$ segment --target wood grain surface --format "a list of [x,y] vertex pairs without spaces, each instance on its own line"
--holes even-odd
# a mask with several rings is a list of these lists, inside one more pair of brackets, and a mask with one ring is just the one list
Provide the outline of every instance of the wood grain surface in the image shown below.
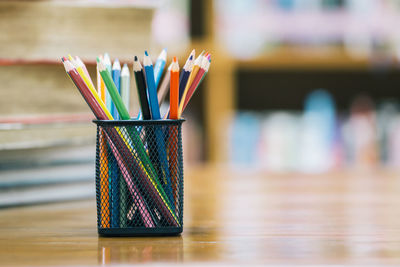
[[9,266],[90,265],[148,263],[168,264],[181,263],[188,265],[220,264],[227,265],[311,265],[315,264],[360,265],[372,264],[378,266],[400,264],[400,181],[395,172],[382,171],[358,172],[344,172],[319,175],[290,174],[280,175],[263,173],[247,170],[233,170],[199,167],[186,170],[185,185],[185,220],[183,236],[173,237],[139,238],[99,238],[96,229],[96,209],[94,200],[0,210],[0,265]]

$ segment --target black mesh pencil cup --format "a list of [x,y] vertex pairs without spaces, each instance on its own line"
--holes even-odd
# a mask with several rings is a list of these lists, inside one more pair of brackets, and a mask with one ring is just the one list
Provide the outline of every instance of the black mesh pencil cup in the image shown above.
[[95,120],[97,127],[96,156],[96,192],[98,233],[103,236],[140,236],[163,235],[176,235],[181,233],[183,228],[183,170],[182,141],[181,134],[183,120],[169,120],[147,121],[140,120],[120,121],[103,121]]

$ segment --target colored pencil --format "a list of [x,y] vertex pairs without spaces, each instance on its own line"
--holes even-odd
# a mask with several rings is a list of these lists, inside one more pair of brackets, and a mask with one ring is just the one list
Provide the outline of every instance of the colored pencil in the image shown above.
[[[103,57],[104,64],[107,70],[110,74],[110,75],[112,74],[112,70],[111,61],[109,56],[108,53],[105,53]],[[113,102],[109,93],[108,90],[105,90],[106,95],[105,97],[106,101],[106,105],[110,112],[112,112],[113,108]]]
[[[156,168],[160,178],[162,176],[163,186],[169,198],[171,203],[174,203],[171,185],[170,175],[168,165],[167,157],[165,149],[165,144],[163,136],[163,132],[157,127],[154,132],[155,134],[155,138],[156,146],[158,157],[154,158],[153,163],[160,168]],[[151,111],[151,116],[153,120],[157,120],[161,119],[157,96],[157,93],[154,80],[152,77],[154,77],[153,65],[147,51],[145,51],[144,59],[143,61],[146,77],[147,88],[147,92],[149,99]]]
[[174,57],[172,67],[171,65],[170,78],[170,119],[178,119],[179,98],[179,65],[176,59],[176,57]]
[[[121,97],[123,101],[128,112],[129,112],[129,108],[130,86],[130,76],[129,69],[126,63],[124,65],[121,72],[120,79],[120,91]],[[119,183],[120,193],[120,227],[127,227],[127,223],[128,203],[126,202],[128,194],[128,190],[126,186],[124,179],[120,179],[120,185]]]
[[85,74],[88,78],[91,84],[94,85],[94,84],[86,67],[86,66],[81,59],[77,56],[74,57],[76,58],[74,58],[78,65],[82,67]]
[[165,98],[169,90],[170,86],[170,72],[172,64],[172,62],[167,69],[168,70],[164,76],[159,89],[157,95],[159,105],[160,107]]
[[200,66],[203,60],[203,57],[204,51],[203,51],[194,62],[194,64],[192,70],[190,74],[187,82],[179,104],[179,109],[178,114],[181,114],[182,112],[184,101],[185,98],[190,87],[200,68]]
[[130,72],[127,64],[124,64],[121,72],[120,83],[120,85],[121,97],[123,101],[128,112],[130,111]]
[[[186,107],[188,104],[191,98],[201,82],[204,78],[208,71],[210,66],[210,61],[208,57],[204,57],[203,60],[201,67],[191,85],[187,93],[186,97],[181,103],[183,102],[183,107],[181,112],[183,112]],[[181,114],[180,112],[179,117]]]
[[[120,179],[120,173],[118,168],[118,164],[115,162],[110,162],[110,167],[109,165],[111,180],[112,187],[111,194],[111,227],[116,228],[120,227],[120,221],[122,214],[120,214]],[[111,74],[112,72],[112,78],[115,85],[119,94],[120,94],[120,79],[121,67],[117,58],[113,64]],[[114,103],[112,106],[112,114],[115,120],[119,120],[119,114]]]
[[[100,97],[105,104],[106,102],[106,92],[105,85],[98,70],[97,64],[96,66],[97,82],[97,90]],[[98,56],[102,59],[103,58],[102,55]]]
[[188,79],[193,68],[193,60],[195,56],[195,50],[193,49],[186,62],[180,75],[179,88],[179,101],[181,101]]
[[[107,139],[105,138],[105,134],[102,128],[99,136],[100,152],[100,158],[103,163],[104,170],[100,173],[100,189],[101,215],[102,213],[101,220],[101,224],[103,228],[110,228],[110,211],[109,206],[110,200],[109,183],[109,168]],[[97,84],[97,90],[98,94],[103,102],[106,103],[106,98],[105,85],[102,79],[96,64]],[[99,57],[103,58],[101,54]]]
[[[116,59],[113,64],[112,69],[112,75],[113,81],[116,87],[119,94],[121,93],[120,84],[121,65],[120,64],[118,60],[119,59]],[[113,107],[112,112],[113,117],[117,120],[119,120],[119,117],[118,112],[114,103]]]
[[167,50],[164,48],[161,52],[156,61],[154,67],[155,86],[157,88],[162,75],[162,73],[165,67],[166,63],[167,54]]
[[143,118],[146,120],[150,120],[151,119],[151,115],[146,88],[146,83],[145,81],[143,69],[136,55],[134,58],[133,69],[135,77],[136,85],[139,98],[139,101],[141,110],[141,114],[143,114]]
[[[171,182],[175,208],[177,203],[177,199],[178,169],[176,168],[177,164],[178,152],[178,127],[174,125],[169,128],[168,148],[169,156],[169,165],[171,176]],[[178,120],[179,91],[179,65],[175,57],[174,57],[170,72],[170,119]]]
[[102,228],[110,228],[110,212],[109,205],[110,201],[109,186],[109,168],[107,146],[107,141],[104,130],[100,128],[99,139],[99,143],[100,147],[99,149],[100,155],[100,159],[103,165],[103,169],[100,173],[100,210],[101,218],[100,220]]
[[144,59],[143,62],[147,88],[147,94],[149,98],[149,102],[150,106],[151,114],[152,119],[155,120],[161,119],[157,96],[157,92],[154,77],[154,71],[152,63],[147,51],[145,51]]

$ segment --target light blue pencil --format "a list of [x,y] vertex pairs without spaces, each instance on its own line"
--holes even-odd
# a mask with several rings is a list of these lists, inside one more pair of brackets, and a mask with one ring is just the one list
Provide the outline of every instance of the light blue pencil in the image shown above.
[[155,63],[154,68],[155,86],[157,88],[159,83],[164,69],[166,64],[167,52],[166,48],[164,48],[161,52]]

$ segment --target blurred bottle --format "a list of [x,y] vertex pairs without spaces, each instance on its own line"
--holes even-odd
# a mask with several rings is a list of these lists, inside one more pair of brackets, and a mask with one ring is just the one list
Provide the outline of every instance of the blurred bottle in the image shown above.
[[264,120],[261,131],[261,143],[259,153],[262,166],[261,167],[266,170],[276,172],[293,171],[297,169],[298,155],[298,146],[299,116],[288,112],[275,112],[270,115]]
[[390,137],[391,133],[394,129],[393,128],[396,118],[398,114],[398,105],[397,101],[385,101],[379,105],[377,115],[377,132],[380,150],[380,161],[384,164],[390,164],[391,159],[390,158],[391,151],[390,142]]
[[387,140],[387,166],[392,167],[390,168],[400,169],[400,116],[398,113],[394,119],[393,119],[389,129],[388,131]]
[[307,172],[322,172],[330,170],[334,165],[334,147],[336,120],[335,107],[334,102],[330,94],[324,90],[317,90],[307,95],[305,102],[305,108],[302,123],[302,127],[300,132],[301,136],[299,145],[300,147],[300,155],[299,160],[300,166],[300,170]]
[[351,106],[349,119],[343,129],[343,133],[345,140],[350,163],[357,169],[364,169],[373,167],[377,165],[379,156],[376,116],[375,108],[371,98],[367,96],[358,96]]
[[228,132],[230,137],[229,154],[230,162],[234,165],[238,167],[247,166],[255,166],[258,160],[258,153],[260,130],[260,122],[257,116],[251,113],[242,112],[237,114]]

